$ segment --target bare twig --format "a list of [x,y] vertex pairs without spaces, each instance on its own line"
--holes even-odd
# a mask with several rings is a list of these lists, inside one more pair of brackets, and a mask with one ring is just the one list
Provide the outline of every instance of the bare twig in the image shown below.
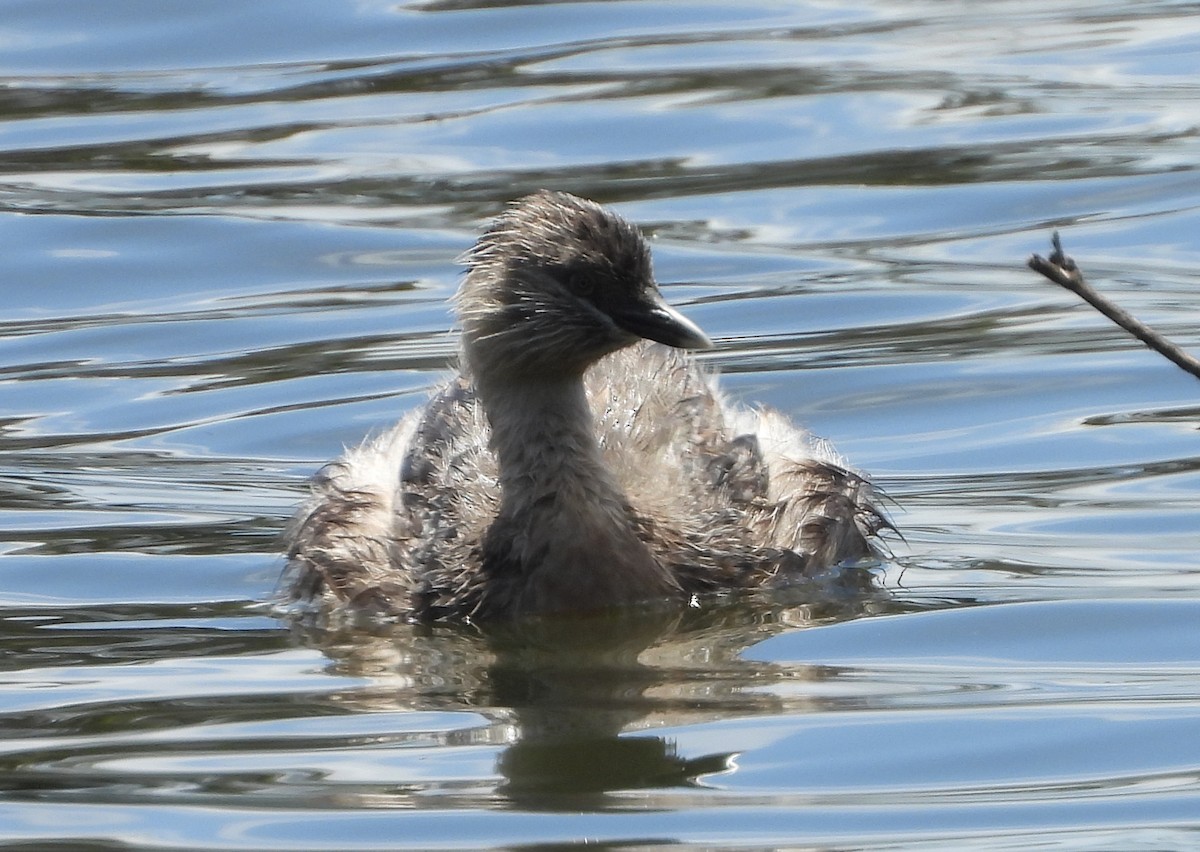
[[1194,376],[1200,379],[1200,361],[1110,301],[1094,289],[1085,281],[1081,271],[1072,259],[1063,253],[1059,234],[1055,231],[1052,237],[1053,252],[1048,259],[1035,254],[1028,261],[1029,267],[1049,280],[1078,295],[1112,321],[1136,337],[1149,347]]

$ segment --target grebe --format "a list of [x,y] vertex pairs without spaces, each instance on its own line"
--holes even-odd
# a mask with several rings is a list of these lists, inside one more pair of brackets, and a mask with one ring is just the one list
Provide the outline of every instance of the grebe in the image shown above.
[[712,346],[701,329],[664,302],[652,276],[650,252],[637,228],[592,201],[545,190],[519,200],[500,215],[465,257],[468,269],[455,300],[462,329],[461,373],[400,423],[321,469],[288,532],[288,596],[327,613],[375,613],[424,620],[455,618],[474,620],[589,611],[664,600],[687,602],[710,592],[784,583],[875,553],[874,536],[888,524],[865,477],[849,469],[831,448],[771,410],[735,407],[720,396],[712,379],[682,350]]

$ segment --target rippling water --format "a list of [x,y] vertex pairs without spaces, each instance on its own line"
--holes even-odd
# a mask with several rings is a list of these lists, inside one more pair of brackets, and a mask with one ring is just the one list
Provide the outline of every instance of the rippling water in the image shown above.
[[[300,849],[691,845],[695,848],[1194,848],[1200,840],[1200,385],[1022,266],[1056,228],[1093,283],[1187,348],[1200,349],[1200,7],[1178,2],[469,3],[11,1],[0,16],[0,244],[4,245],[0,367],[0,842],[8,847]],[[720,341],[711,359],[737,397],[772,404],[832,439],[891,495],[904,538],[877,572],[878,589],[653,618],[630,616],[486,637],[445,627],[321,635],[289,629],[265,608],[280,568],[277,535],[317,465],[420,402],[454,348],[445,301],[456,285],[455,257],[509,198],[544,185],[610,202],[649,233],[666,293]]]

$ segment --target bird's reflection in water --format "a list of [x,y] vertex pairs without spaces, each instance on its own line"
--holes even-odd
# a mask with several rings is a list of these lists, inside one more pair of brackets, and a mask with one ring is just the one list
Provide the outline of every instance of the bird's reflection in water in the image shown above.
[[[802,605],[744,599],[727,605],[679,611],[646,610],[553,619],[535,619],[487,627],[400,624],[350,630],[308,632],[305,637],[330,657],[333,673],[369,679],[369,686],[346,693],[342,700],[355,711],[470,711],[488,722],[445,733],[444,746],[487,746],[500,749],[493,778],[469,785],[491,805],[533,810],[600,810],[630,804],[621,791],[639,791],[638,806],[653,806],[653,795],[644,791],[704,786],[706,777],[735,769],[734,751],[681,755],[672,736],[653,732],[717,720],[820,709],[824,699],[799,697],[791,687],[785,700],[769,687],[777,683],[820,682],[839,675],[835,668],[744,660],[743,651],[781,631],[904,609],[906,605],[872,584],[870,571],[854,569],[816,603],[808,592]],[[374,806],[389,794],[378,788],[369,792]]]

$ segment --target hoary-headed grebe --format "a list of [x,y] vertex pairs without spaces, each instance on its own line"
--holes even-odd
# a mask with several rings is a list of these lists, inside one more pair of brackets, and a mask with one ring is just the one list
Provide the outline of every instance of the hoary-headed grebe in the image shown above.
[[562,192],[539,192],[517,201],[494,221],[466,257],[468,269],[455,302],[462,327],[461,374],[396,426],[326,466],[314,479],[313,494],[289,528],[287,581],[290,597],[329,612],[369,612],[420,619],[489,619],[598,610],[644,602],[694,600],[714,591],[775,585],[873,554],[875,535],[886,523],[863,476],[848,469],[830,448],[773,411],[744,409],[722,400],[712,378],[681,350],[711,346],[703,331],[664,302],[652,276],[649,250],[636,227],[595,203]]

